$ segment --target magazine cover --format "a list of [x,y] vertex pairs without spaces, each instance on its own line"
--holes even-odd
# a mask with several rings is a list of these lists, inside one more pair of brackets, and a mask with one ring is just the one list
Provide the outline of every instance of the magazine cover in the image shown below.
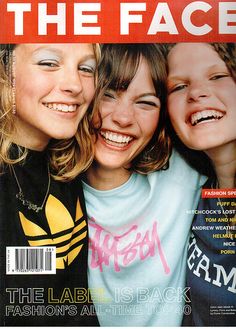
[[0,326],[165,327],[195,326],[206,327],[236,327],[236,132],[236,1],[197,1],[185,0],[149,1],[86,0],[78,2],[69,0],[59,1],[1,0],[0,5],[0,242]]

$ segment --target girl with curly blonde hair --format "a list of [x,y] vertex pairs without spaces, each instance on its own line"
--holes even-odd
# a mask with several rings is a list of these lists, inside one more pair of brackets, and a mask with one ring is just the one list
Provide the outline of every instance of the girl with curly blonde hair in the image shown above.
[[[67,298],[58,312],[55,308],[53,315],[46,311],[50,303],[47,291],[55,291],[62,296],[65,289],[72,290],[79,287],[87,292],[87,229],[86,214],[80,178],[74,178],[88,167],[93,158],[93,147],[89,131],[89,107],[95,91],[96,70],[99,52],[98,46],[91,44],[20,44],[18,45],[2,45],[0,55],[0,168],[0,185],[1,189],[0,204],[1,260],[9,265],[6,276],[2,266],[1,305],[0,325],[48,325],[63,325],[92,326],[98,324],[95,316],[79,316],[82,307],[87,304],[88,298],[84,299],[84,303],[79,304],[78,312],[71,308]],[[26,292],[31,293],[36,289],[40,289],[42,311],[33,311],[29,304],[27,312],[22,312],[20,317],[15,316],[14,308],[7,312],[4,306],[10,303],[8,289],[21,287]],[[13,247],[13,258],[5,258],[9,247]],[[25,309],[26,298],[21,306]],[[51,255],[49,261],[46,255]]]

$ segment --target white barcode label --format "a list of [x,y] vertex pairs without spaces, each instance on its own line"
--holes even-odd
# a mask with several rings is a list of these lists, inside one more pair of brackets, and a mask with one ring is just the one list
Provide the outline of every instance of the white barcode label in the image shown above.
[[56,274],[56,247],[50,247],[6,247],[6,274]]

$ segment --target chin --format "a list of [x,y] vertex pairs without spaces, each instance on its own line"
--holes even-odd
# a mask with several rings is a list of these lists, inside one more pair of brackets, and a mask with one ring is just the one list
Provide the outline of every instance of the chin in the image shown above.
[[76,132],[72,133],[74,134],[67,134],[69,133],[61,134],[53,134],[51,137],[51,138],[59,140],[64,140],[71,139],[73,136],[74,138],[74,136]]
[[203,152],[208,150],[211,149],[215,148],[221,145],[222,144],[216,143],[210,143],[202,142],[204,143],[199,143],[195,144],[197,143],[185,144],[188,148],[189,148],[196,151],[203,151]]
[[213,147],[215,147],[219,144],[217,140],[216,142],[216,137],[215,135],[211,137],[210,136],[206,136],[206,134],[201,134],[201,137],[200,135],[196,136],[193,137],[195,138],[185,138],[182,136],[181,140],[184,145],[189,148],[198,151],[203,151]]

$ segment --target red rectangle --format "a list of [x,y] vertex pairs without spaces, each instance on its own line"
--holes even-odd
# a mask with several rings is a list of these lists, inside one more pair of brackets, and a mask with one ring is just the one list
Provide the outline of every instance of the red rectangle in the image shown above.
[[202,189],[202,198],[236,198],[236,189],[232,188],[234,189]]
[[178,0],[157,1],[149,0],[144,1],[140,0],[75,0],[54,1],[44,0],[1,0],[0,5],[0,19],[1,23],[0,36],[0,43],[24,43],[28,42],[35,43],[76,42],[123,43],[138,42],[179,42],[183,41],[194,42],[231,42],[236,41],[236,1],[225,0],[221,1],[211,0],[202,1]]

